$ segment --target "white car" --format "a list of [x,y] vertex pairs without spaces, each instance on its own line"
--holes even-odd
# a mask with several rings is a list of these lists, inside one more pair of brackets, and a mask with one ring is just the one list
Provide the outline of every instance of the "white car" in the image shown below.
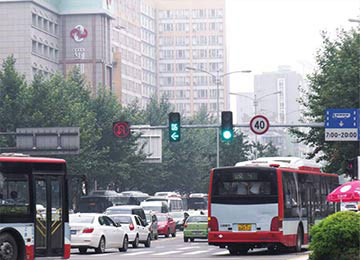
[[86,253],[87,249],[90,248],[94,248],[96,253],[104,253],[106,249],[111,248],[118,248],[122,252],[126,252],[128,247],[128,236],[125,231],[123,227],[119,226],[113,222],[111,218],[103,214],[83,213],[79,213],[75,214],[69,214],[69,222],[71,238],[71,248],[78,248],[80,253],[82,254]]
[[140,218],[140,217],[136,215],[126,214],[115,214],[111,215],[108,215],[115,223],[122,226],[127,234],[129,239],[129,244],[130,242],[135,249],[139,246],[139,243],[143,243],[146,247],[150,247],[151,243],[151,235],[148,227],[143,222]]

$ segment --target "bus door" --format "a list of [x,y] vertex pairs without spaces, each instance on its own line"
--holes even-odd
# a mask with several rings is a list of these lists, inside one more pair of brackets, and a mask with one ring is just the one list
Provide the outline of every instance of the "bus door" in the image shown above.
[[62,209],[64,204],[62,191],[64,183],[63,176],[34,175],[34,189],[36,209],[35,228],[35,256],[62,256],[64,253],[64,226],[63,213]]

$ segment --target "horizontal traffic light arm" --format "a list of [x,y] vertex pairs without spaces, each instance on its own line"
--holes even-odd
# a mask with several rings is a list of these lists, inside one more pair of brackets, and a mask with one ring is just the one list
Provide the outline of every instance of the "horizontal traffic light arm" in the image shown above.
[[[319,128],[324,127],[324,123],[311,123],[309,124],[271,124],[270,127],[315,127]],[[168,129],[169,125],[163,126],[155,126],[137,125],[131,125],[130,129]],[[221,127],[220,123],[219,125],[212,124],[210,125],[182,125],[179,127],[184,128],[219,128]],[[249,124],[234,124],[233,127],[236,128],[236,127],[243,128],[241,127],[248,128]]]

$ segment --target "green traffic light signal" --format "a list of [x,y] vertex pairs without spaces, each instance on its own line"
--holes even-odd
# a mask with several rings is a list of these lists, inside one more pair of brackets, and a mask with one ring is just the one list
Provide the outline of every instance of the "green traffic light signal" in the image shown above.
[[169,120],[169,141],[172,142],[179,142],[181,137],[180,130],[180,113],[176,112],[172,112],[168,114]]
[[223,111],[221,114],[221,134],[220,132],[221,139],[222,141],[227,142],[232,140],[234,135],[233,127],[233,123],[232,112],[230,111]]

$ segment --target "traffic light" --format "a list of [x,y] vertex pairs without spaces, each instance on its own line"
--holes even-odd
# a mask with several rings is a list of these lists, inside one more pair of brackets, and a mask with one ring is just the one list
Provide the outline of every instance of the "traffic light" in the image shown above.
[[169,120],[169,138],[170,142],[176,142],[180,141],[181,134],[180,133],[180,113],[176,112],[172,112],[168,114]]
[[358,158],[360,158],[360,157],[356,157],[353,159],[351,159],[347,161],[348,164],[346,169],[346,173],[353,179],[357,179],[358,177],[358,169],[359,165]]
[[220,134],[222,141],[227,142],[232,140],[234,135],[233,127],[233,123],[232,112],[230,111],[222,111],[221,116],[221,130]]

